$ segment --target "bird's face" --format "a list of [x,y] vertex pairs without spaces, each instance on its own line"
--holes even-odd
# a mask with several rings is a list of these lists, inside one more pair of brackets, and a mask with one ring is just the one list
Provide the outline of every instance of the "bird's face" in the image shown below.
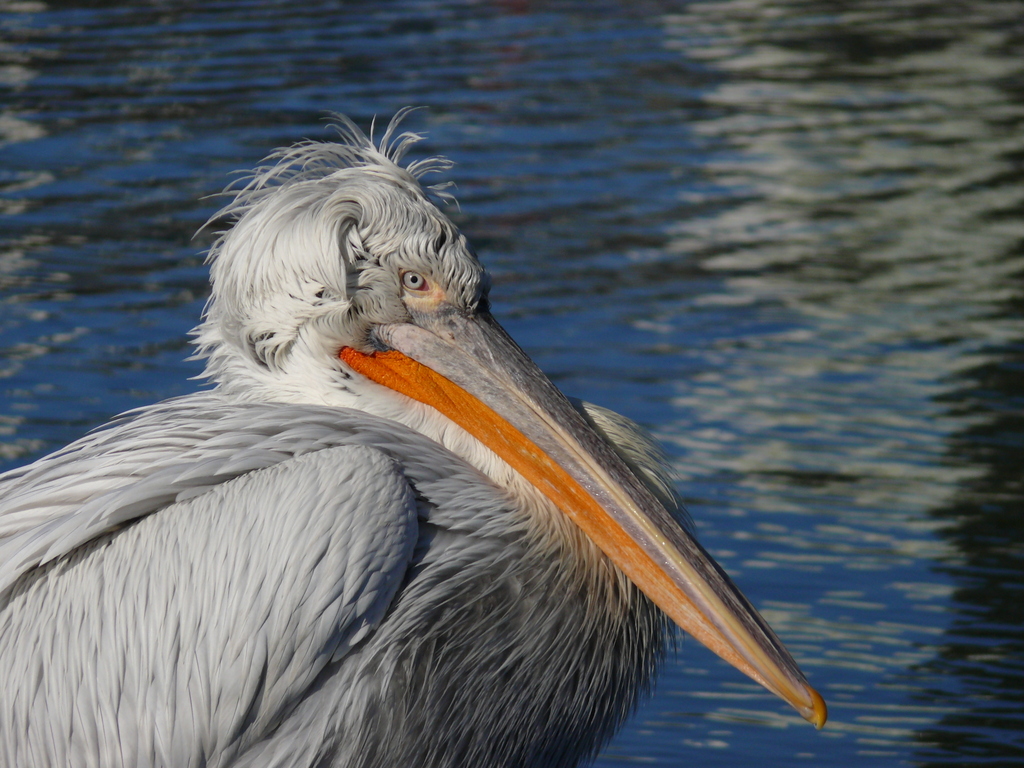
[[458,231],[425,196],[414,178],[362,140],[358,154],[362,164],[310,175],[304,168],[327,166],[285,156],[300,169],[271,191],[257,176],[241,206],[239,221],[214,249],[214,295],[198,335],[211,376],[240,396],[350,406],[398,420],[431,435],[485,470],[498,465],[550,501],[551,514],[565,515],[640,589],[686,631],[821,726],[826,707],[772,631],[703,548],[671,515],[489,314],[487,277]]
[[[352,333],[344,345],[368,352],[382,349],[379,328],[399,322],[426,325],[438,318],[454,313],[472,315],[486,311],[489,282],[486,274],[462,235],[425,197],[406,194],[403,189],[379,189],[382,205],[373,205],[369,219],[365,218],[349,233],[349,246],[354,269],[349,281],[352,287],[348,312]],[[398,223],[379,221],[388,218],[387,211],[397,209],[405,211]]]

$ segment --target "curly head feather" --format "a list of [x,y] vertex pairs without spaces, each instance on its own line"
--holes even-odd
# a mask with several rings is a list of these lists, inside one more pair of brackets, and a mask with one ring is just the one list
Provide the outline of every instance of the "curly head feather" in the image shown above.
[[195,331],[198,357],[207,359],[206,376],[223,384],[241,373],[261,375],[284,366],[303,327],[316,320],[337,341],[351,342],[345,333],[358,334],[357,311],[369,319],[384,312],[388,294],[382,286],[398,262],[431,271],[450,285],[461,285],[465,304],[472,304],[486,288],[482,270],[460,234],[430,199],[451,200],[443,185],[424,189],[420,182],[424,175],[449,169],[453,163],[439,156],[399,165],[410,148],[424,137],[412,132],[397,133],[400,122],[413,110],[401,110],[392,120],[378,144],[362,133],[346,116],[333,115],[339,138],[333,142],[307,141],[274,151],[261,165],[225,190],[234,198],[208,222],[229,222],[210,249],[212,293],[201,324]]

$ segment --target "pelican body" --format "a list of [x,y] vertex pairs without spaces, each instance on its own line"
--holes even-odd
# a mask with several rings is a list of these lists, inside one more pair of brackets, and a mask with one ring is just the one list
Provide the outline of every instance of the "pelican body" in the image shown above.
[[309,142],[276,152],[242,184],[216,220],[229,222],[210,252],[212,295],[195,339],[213,389],[133,411],[42,460],[0,476],[0,764],[7,766],[298,766],[307,767],[574,766],[596,754],[649,686],[675,623],[821,726],[826,709],[775,635],[689,532],[655,446],[634,424],[608,411],[564,398],[488,313],[488,278],[465,240],[419,183],[423,174],[448,167],[439,159],[400,165],[416,134],[394,135],[401,113],[377,145],[341,117],[337,143]]

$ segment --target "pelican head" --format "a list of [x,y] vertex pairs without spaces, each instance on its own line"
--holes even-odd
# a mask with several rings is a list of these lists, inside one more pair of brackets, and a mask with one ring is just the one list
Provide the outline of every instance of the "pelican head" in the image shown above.
[[488,278],[467,242],[420,184],[423,175],[450,166],[439,158],[400,166],[403,155],[421,137],[396,131],[403,110],[376,145],[347,120],[339,117],[340,142],[308,142],[277,152],[235,191],[235,198],[215,219],[233,222],[211,249],[212,296],[196,334],[199,354],[207,360],[206,376],[239,398],[356,408],[403,423],[427,435],[478,468],[519,502],[530,522],[550,538],[583,539],[595,564],[626,577],[681,627],[730,663],[784,699],[819,728],[826,718],[825,706],[773,632],[696,540],[672,518],[645,482],[513,342],[488,311]]

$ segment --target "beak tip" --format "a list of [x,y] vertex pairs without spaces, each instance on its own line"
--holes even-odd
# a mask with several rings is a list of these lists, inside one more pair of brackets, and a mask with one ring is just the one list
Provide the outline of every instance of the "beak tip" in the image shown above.
[[812,724],[819,730],[824,726],[828,716],[827,706],[824,700],[818,692],[812,688],[807,687],[811,700],[811,706],[802,712],[805,719]]

